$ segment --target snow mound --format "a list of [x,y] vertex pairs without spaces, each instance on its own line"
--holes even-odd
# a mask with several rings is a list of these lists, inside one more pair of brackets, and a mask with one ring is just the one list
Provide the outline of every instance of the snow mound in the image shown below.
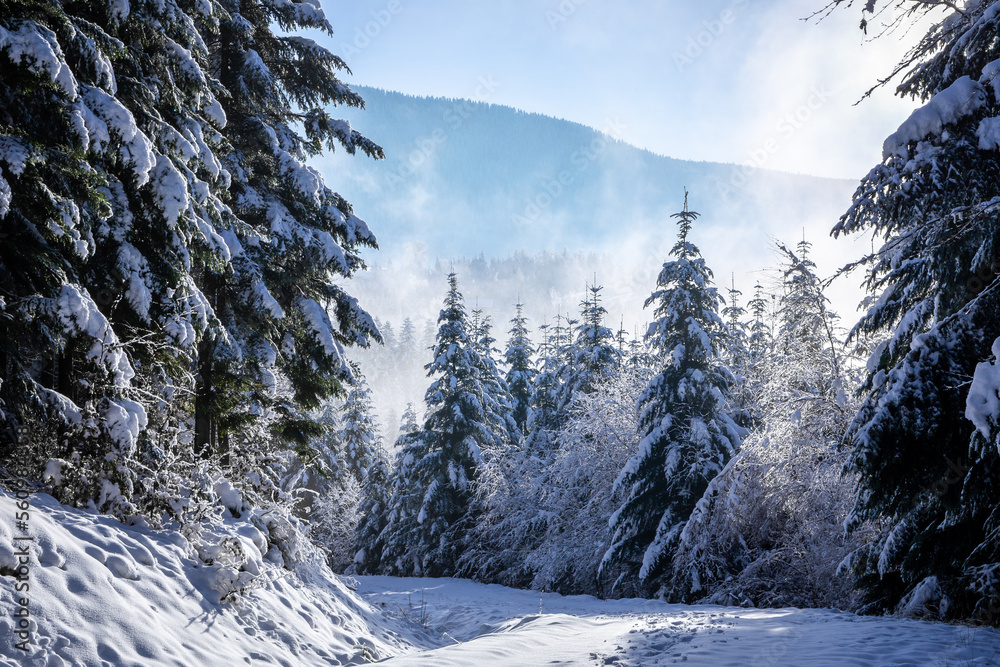
[[[0,492],[0,594],[0,667],[85,665],[202,666],[281,665],[286,667],[365,664],[384,659],[388,665],[617,665],[631,667],[678,664],[719,666],[757,664],[862,665],[995,664],[1000,652],[1000,631],[904,619],[863,617],[831,610],[757,609],[677,605],[642,599],[611,600],[519,590],[455,579],[358,577],[356,593],[327,569],[299,566],[220,603],[220,585],[229,577],[238,580],[263,569],[270,560],[267,537],[247,521],[229,518],[205,529],[217,533],[207,544],[230,545],[204,554],[179,533],[125,525],[107,517],[65,507],[43,493],[31,496],[27,531],[15,523],[16,501],[7,491]],[[30,653],[16,648],[20,597],[28,597]],[[22,537],[29,537],[27,589],[16,591]],[[192,540],[204,550],[206,540]]]
[[[362,664],[406,650],[379,612],[375,612],[326,569],[297,573],[281,569],[283,576],[234,598],[230,603],[220,603],[218,587],[229,566],[209,566],[195,555],[190,544],[178,533],[122,524],[110,518],[60,506],[50,495],[31,495],[27,533],[15,525],[15,499],[4,490],[0,493],[0,613],[0,662],[1,666],[110,665],[282,665],[286,666]],[[229,526],[244,551],[253,552],[246,562],[261,563],[264,536],[250,524],[234,521]],[[31,650],[27,655],[16,647],[15,623],[20,595],[29,598]],[[17,547],[25,542],[13,538],[30,536],[29,590],[16,592]]]

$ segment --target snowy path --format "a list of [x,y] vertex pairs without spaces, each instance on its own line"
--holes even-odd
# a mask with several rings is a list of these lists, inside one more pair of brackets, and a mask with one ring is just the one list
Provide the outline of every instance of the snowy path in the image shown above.
[[451,579],[408,579],[385,577],[359,577],[358,593],[375,606],[426,625],[431,648],[386,660],[385,665],[469,666],[590,665],[649,666],[675,664],[725,666],[848,665],[867,666],[908,665],[924,667],[951,665],[1000,665],[1000,631],[890,618],[861,617],[836,611],[787,609],[761,610],[705,606],[670,605],[650,600],[600,600],[587,596],[566,597]]

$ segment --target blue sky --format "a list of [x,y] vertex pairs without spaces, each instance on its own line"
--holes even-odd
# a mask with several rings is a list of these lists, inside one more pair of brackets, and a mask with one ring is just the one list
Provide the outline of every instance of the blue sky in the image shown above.
[[[617,138],[673,158],[738,164],[835,178],[860,179],[881,160],[882,141],[906,119],[918,102],[896,98],[890,86],[857,103],[880,77],[885,77],[930,24],[926,19],[908,32],[870,41],[859,29],[860,5],[840,9],[821,21],[805,19],[824,6],[828,0],[632,0],[613,3],[607,0],[321,0],[336,33],[322,42],[345,59],[353,72],[345,81],[417,95],[478,99],[578,122],[602,130],[613,125]],[[820,275],[828,276],[872,249],[871,238],[833,240],[827,235],[837,219],[835,212],[807,229]],[[768,238],[760,238],[759,247],[713,259],[719,266],[736,271],[747,286],[767,264]],[[850,324],[862,294],[860,272],[834,282],[827,294]],[[783,239],[797,239],[806,221],[784,220]],[[638,261],[636,253],[619,248],[623,266]],[[363,115],[354,125],[365,133]],[[871,21],[870,32],[878,32],[877,21]]]
[[801,20],[822,6],[823,0],[602,1],[598,0],[433,0],[322,0],[336,34],[325,43],[345,58],[354,73],[347,81],[415,94],[480,99],[580,122],[599,129],[616,122],[626,141],[671,157],[735,163],[834,177],[859,178],[880,159],[882,140],[904,120],[915,103],[896,99],[888,89],[855,106],[864,91],[880,76],[886,75],[905,50],[906,38],[892,37],[867,43],[858,27],[859,8],[841,9],[822,22]]

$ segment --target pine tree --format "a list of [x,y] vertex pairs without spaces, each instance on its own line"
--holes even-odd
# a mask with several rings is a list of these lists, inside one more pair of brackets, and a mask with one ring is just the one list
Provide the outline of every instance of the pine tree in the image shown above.
[[373,452],[372,460],[361,483],[357,525],[354,535],[353,545],[354,549],[353,570],[360,574],[374,574],[378,572],[381,564],[384,547],[384,533],[387,523],[387,515],[390,496],[390,481],[391,473],[389,460],[380,442]]
[[513,413],[513,408],[510,390],[499,368],[495,356],[500,352],[495,347],[496,340],[492,337],[492,326],[489,316],[483,315],[481,310],[475,309],[473,313],[473,322],[471,333],[476,360],[479,364],[478,370],[480,379],[484,392],[484,412],[494,418],[490,426],[501,438],[499,445],[484,453],[489,456],[505,456],[511,447],[519,443],[520,435]]
[[570,347],[565,342],[566,328],[562,326],[563,317],[557,315],[555,326],[544,325],[540,327],[544,334],[543,342],[539,350],[540,362],[530,403],[531,411],[527,425],[528,429],[525,446],[527,452],[543,461],[548,461],[555,448],[554,439],[564,421],[563,414],[560,410],[563,393],[562,383],[565,375],[564,367],[568,364],[564,353]]
[[559,410],[566,410],[577,393],[591,393],[601,378],[616,368],[620,361],[620,353],[616,347],[614,334],[604,323],[607,311],[600,303],[600,292],[603,288],[596,285],[587,287],[588,296],[581,304],[581,320],[576,329],[576,337],[564,352],[568,362],[563,366]]
[[346,400],[340,411],[340,422],[343,426],[338,434],[339,447],[343,459],[339,473],[342,476],[350,475],[361,485],[367,471],[374,461],[382,446],[377,419],[373,413],[371,391],[362,374],[356,374],[355,384],[348,393]]
[[427,366],[428,374],[436,377],[426,393],[427,414],[423,427],[418,431],[403,437],[394,472],[382,566],[386,573],[402,575],[442,576],[452,573],[465,546],[468,533],[476,521],[478,509],[473,502],[474,485],[485,454],[505,451],[509,444],[508,416],[494,411],[497,407],[484,380],[487,367],[470,336],[464,300],[458,289],[457,278],[453,272],[449,277],[449,291],[439,318],[439,327],[433,361]]
[[725,359],[732,369],[741,369],[747,364],[748,348],[748,337],[743,319],[746,314],[746,310],[740,306],[739,301],[742,292],[735,287],[735,280],[733,276],[731,285],[727,290],[729,300],[721,312],[726,324],[725,355]]
[[399,431],[401,437],[416,432],[419,428],[419,417],[412,402],[408,403],[401,417]]
[[653,368],[656,364],[656,359],[649,346],[642,336],[636,331],[629,340],[625,357],[625,365],[635,370],[648,370]]
[[[838,235],[871,230],[885,242],[864,261],[872,304],[851,333],[853,340],[880,335],[884,339],[869,359],[864,401],[846,436],[853,450],[850,466],[861,478],[850,526],[854,529],[869,520],[882,523],[886,530],[873,542],[857,552],[851,562],[865,596],[863,610],[875,613],[893,611],[998,624],[1000,565],[1000,483],[995,472],[1000,468],[994,428],[966,417],[979,418],[983,406],[968,406],[974,396],[989,395],[977,377],[978,365],[990,357],[992,342],[1000,336],[1000,291],[995,260],[1000,239],[994,202],[1000,194],[1000,171],[995,151],[1000,143],[1000,100],[998,94],[1000,2],[965,3],[932,28],[896,71],[905,73],[896,91],[924,102],[883,144],[883,160],[861,181],[852,205],[833,231]],[[882,9],[869,2],[865,11]],[[971,388],[961,379],[974,377]]]
[[418,394],[419,389],[416,382],[423,355],[419,349],[416,330],[412,320],[408,316],[401,325],[395,356],[397,361],[398,375],[401,381],[404,396],[408,398]]
[[535,351],[532,345],[527,327],[527,319],[523,313],[523,304],[517,303],[515,316],[511,321],[512,326],[504,357],[507,367],[506,382],[510,392],[512,407],[512,415],[519,433],[523,436],[527,434],[532,395],[535,379],[538,374],[533,362]]
[[751,365],[755,364],[765,358],[771,345],[771,332],[766,321],[768,309],[768,301],[764,298],[763,287],[758,281],[754,288],[754,298],[749,301],[748,305],[752,319],[747,345]]
[[778,244],[786,262],[781,271],[779,318],[773,352],[755,362],[753,377],[755,418],[752,429],[738,453],[708,487],[683,530],[671,578],[683,585],[675,588],[686,599],[700,598],[718,603],[763,606],[852,606],[851,583],[844,577],[835,577],[840,562],[858,543],[858,539],[843,540],[841,527],[849,509],[847,499],[856,479],[841,472],[847,457],[838,444],[851,415],[845,377],[841,377],[841,341],[830,338],[829,326],[835,319],[827,309],[822,287],[806,254],[808,244],[802,243],[797,254]]
[[377,324],[383,338],[383,343],[385,348],[394,352],[398,346],[398,342],[391,322],[379,322]]
[[621,472],[614,486],[624,494],[624,501],[611,518],[612,538],[601,567],[620,565],[627,569],[622,577],[637,576],[640,583],[665,592],[669,584],[659,579],[669,566],[685,523],[710,481],[722,470],[741,438],[741,430],[727,414],[727,396],[732,377],[718,356],[725,327],[718,312],[720,298],[711,283],[712,274],[688,236],[697,213],[689,210],[686,192],[684,210],[672,216],[679,220],[679,239],[670,253],[676,259],[665,263],[658,277],[656,289],[646,301],[646,307],[655,304],[656,321],[651,324],[646,335],[653,347],[662,354],[664,366],[648,385],[638,401],[640,440],[638,451]]
[[[332,31],[321,10],[311,2],[219,2],[191,7],[168,0],[160,3],[14,3],[0,20],[0,258],[0,285],[5,299],[0,324],[3,418],[15,435],[2,443],[4,461],[26,454],[36,479],[48,464],[58,498],[127,516],[142,511],[155,518],[174,507],[198,458],[220,472],[263,471],[284,439],[302,448],[317,431],[308,416],[349,377],[341,347],[379,338],[372,321],[338,283],[363,266],[359,250],[376,245],[370,230],[304,160],[334,145],[380,158],[382,150],[324,111],[329,105],[362,105],[362,99],[336,78],[345,63],[312,41],[289,33],[304,28]],[[31,422],[52,425],[28,435],[23,431]],[[268,493],[270,481],[246,483]]]
[[729,299],[721,314],[725,320],[725,335],[722,355],[724,360],[734,377],[730,391],[731,415],[736,423],[743,428],[749,428],[756,420],[755,399],[752,385],[750,381],[751,365],[751,355],[746,326],[743,319],[747,311],[739,305],[739,298],[742,294],[735,286],[734,276],[728,291]]

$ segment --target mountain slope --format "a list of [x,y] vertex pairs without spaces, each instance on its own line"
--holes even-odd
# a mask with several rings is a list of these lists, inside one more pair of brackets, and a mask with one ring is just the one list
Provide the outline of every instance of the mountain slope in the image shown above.
[[[329,183],[349,200],[377,234],[389,256],[414,240],[427,245],[431,256],[504,256],[518,250],[598,250],[611,254],[641,247],[661,260],[674,238],[674,226],[668,216],[681,208],[684,187],[691,191],[692,208],[703,214],[695,235],[712,266],[741,273],[769,264],[768,236],[799,238],[804,227],[813,240],[825,237],[849,202],[856,183],[713,163],[678,160],[654,154],[614,139],[621,123],[610,118],[604,133],[579,124],[482,102],[416,97],[369,88],[358,88],[366,101],[366,110],[339,109],[335,111],[385,148],[387,160],[378,162],[336,154],[314,161]],[[730,258],[739,258],[739,266],[728,266]]]

